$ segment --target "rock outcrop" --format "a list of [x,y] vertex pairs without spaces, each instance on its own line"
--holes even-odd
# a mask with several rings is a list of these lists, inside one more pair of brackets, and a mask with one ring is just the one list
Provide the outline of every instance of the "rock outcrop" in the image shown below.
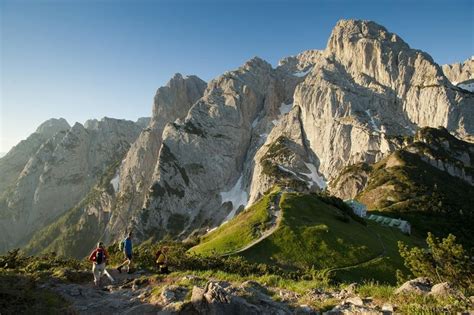
[[328,187],[329,192],[335,196],[340,198],[344,200],[350,199],[354,199],[367,185],[369,178],[370,174],[371,166],[365,163],[359,163],[354,165],[348,166],[341,171],[337,178],[332,181]]
[[[399,148],[398,152],[404,152],[412,154],[414,159],[418,159],[446,173],[446,176],[450,175],[460,179],[472,186],[474,185],[474,173],[472,170],[474,158],[474,144],[459,139],[450,134],[445,128],[434,128],[426,127],[418,130],[414,136],[403,139],[397,138]],[[332,194],[343,199],[353,199],[365,189],[371,178],[375,176],[374,168],[379,168],[383,165],[387,172],[392,168],[405,166],[404,162],[395,154],[390,154],[382,165],[377,166],[373,164],[362,163],[351,165],[345,168],[339,173],[338,177],[331,182],[328,188]],[[373,195],[378,195],[379,191]]]
[[133,144],[121,164],[117,172],[118,188],[116,192],[116,198],[119,202],[115,206],[117,215],[112,217],[108,226],[108,237],[113,238],[117,234],[121,235],[124,229],[128,228],[127,223],[123,218],[129,218],[134,210],[142,208],[146,194],[152,183],[154,171],[157,167],[159,153],[162,142],[162,136],[165,125],[185,118],[190,108],[203,94],[207,84],[196,76],[188,76],[184,77],[180,74],[175,74],[166,86],[159,88],[154,99],[153,114],[148,126],[141,132],[138,138]]

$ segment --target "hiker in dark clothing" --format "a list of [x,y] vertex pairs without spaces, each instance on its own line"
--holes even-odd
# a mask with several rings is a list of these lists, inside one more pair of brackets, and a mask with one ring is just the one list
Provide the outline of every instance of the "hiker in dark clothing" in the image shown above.
[[123,240],[120,246],[124,254],[126,260],[116,269],[121,273],[124,266],[127,266],[127,272],[131,274],[132,254],[132,242],[131,238],[132,236],[132,232],[129,232],[127,237]]
[[159,269],[159,272],[162,274],[168,274],[169,272],[167,262],[167,257],[166,255],[168,251],[168,247],[162,247],[161,249],[157,251],[155,255],[156,263]]
[[93,250],[88,259],[93,262],[93,266],[92,270],[94,277],[94,284],[99,287],[100,283],[100,279],[104,273],[109,279],[114,284],[114,280],[111,276],[106,269],[106,263],[109,256],[102,242],[99,242],[96,249]]

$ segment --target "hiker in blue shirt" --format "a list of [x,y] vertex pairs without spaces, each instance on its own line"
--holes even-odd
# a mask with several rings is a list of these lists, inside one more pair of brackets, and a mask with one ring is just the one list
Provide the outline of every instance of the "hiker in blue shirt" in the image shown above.
[[121,242],[120,247],[122,250],[125,256],[125,260],[117,269],[120,273],[122,272],[122,268],[127,265],[127,273],[131,273],[132,253],[132,242],[131,238],[132,236],[132,232],[129,232],[127,237]]

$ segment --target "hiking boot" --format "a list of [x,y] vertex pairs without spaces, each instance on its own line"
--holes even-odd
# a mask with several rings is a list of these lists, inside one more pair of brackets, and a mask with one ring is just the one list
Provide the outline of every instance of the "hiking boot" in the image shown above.
[[122,270],[122,266],[120,266],[116,269],[120,272],[118,273],[122,273],[121,268]]

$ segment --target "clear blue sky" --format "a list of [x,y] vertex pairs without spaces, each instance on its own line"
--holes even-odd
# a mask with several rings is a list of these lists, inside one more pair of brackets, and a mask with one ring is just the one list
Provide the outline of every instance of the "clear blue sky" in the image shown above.
[[0,0],[1,38],[1,73],[0,152],[5,151],[35,130],[42,121],[52,117],[65,117],[71,125],[76,121],[83,122],[90,118],[111,117],[133,119],[151,114],[153,96],[158,87],[165,84],[174,73],[195,74],[207,81],[226,71],[237,67],[253,56],[258,55],[275,65],[280,58],[308,49],[323,49],[335,23],[342,18],[370,19],[378,22],[399,35],[413,47],[427,51],[440,64],[463,61],[474,54],[474,1],[417,1],[413,0],[397,1],[380,0],[368,1],[285,1],[281,0],[253,1],[73,1],[16,1]]

